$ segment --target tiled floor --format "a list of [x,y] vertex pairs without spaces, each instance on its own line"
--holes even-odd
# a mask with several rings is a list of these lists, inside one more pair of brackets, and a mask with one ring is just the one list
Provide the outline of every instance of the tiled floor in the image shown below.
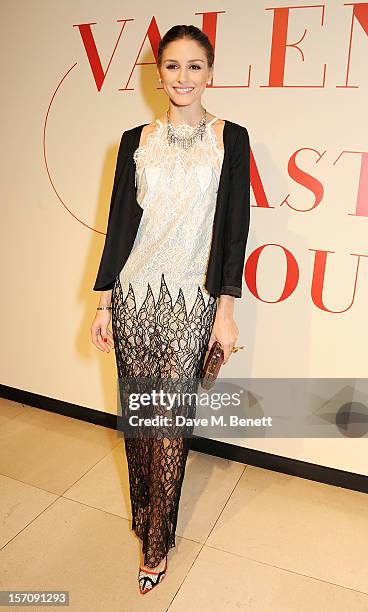
[[[0,534],[0,590],[68,590],[70,594],[69,610],[92,612],[132,612],[139,610],[180,612],[231,611],[273,612],[368,611],[368,495],[358,493],[197,453],[190,451],[183,486],[177,531],[177,546],[168,554],[168,571],[164,580],[153,592],[143,596],[138,593],[137,575],[140,543],[131,530],[127,468],[122,439],[112,430],[0,399],[0,476],[2,528]],[[50,606],[41,609],[61,610]]]

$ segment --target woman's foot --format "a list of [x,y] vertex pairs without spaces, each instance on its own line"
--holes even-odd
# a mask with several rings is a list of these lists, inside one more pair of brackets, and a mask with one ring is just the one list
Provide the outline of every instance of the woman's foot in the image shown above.
[[140,569],[153,572],[157,572],[163,570],[165,566],[165,564],[167,560],[167,555],[161,559],[160,563],[154,567],[148,567],[150,566],[144,564],[144,557],[143,553],[142,553],[140,565]]
[[139,571],[138,578],[140,593],[144,594],[151,590],[161,582],[164,577],[166,573],[167,565],[167,556],[165,556],[157,566],[153,568],[148,567],[143,564],[140,567]]

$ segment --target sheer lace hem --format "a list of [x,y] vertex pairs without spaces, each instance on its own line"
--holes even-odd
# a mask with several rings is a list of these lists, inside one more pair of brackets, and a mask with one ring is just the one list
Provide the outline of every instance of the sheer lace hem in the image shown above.
[[[174,305],[165,282],[162,283],[159,298],[156,304],[148,288],[147,298],[137,314],[135,306],[133,286],[129,298],[124,300],[118,275],[112,293],[112,326],[119,381],[123,388],[130,377],[159,377],[170,380],[178,376],[192,380],[191,391],[196,389],[195,379],[200,377],[217,307],[216,297],[210,296],[206,305],[199,287],[198,297],[191,311],[187,313],[183,291]],[[145,437],[143,430],[138,430],[136,437],[125,437],[125,448],[127,457],[132,515],[132,528],[141,540],[145,566],[154,568],[174,545],[180,496],[190,442],[190,437],[181,435],[179,429],[176,436],[166,435],[164,429],[161,436]],[[121,400],[122,420],[128,416],[129,411],[123,395]],[[185,415],[195,416],[195,403],[184,407]],[[152,406],[147,406],[145,414],[152,415]],[[154,413],[159,414],[160,408],[155,406]]]

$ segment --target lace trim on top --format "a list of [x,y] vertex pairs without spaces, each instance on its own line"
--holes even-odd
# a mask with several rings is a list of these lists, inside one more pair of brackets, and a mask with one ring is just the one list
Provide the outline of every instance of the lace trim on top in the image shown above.
[[[219,147],[218,140],[215,132],[212,127],[212,123],[218,118],[214,117],[211,121],[206,124],[206,129],[202,141],[200,138],[195,141],[192,147],[186,149],[170,144],[164,136],[166,129],[166,124],[162,123],[158,118],[155,122],[159,125],[154,131],[148,134],[145,144],[138,147],[134,152],[133,157],[136,167],[136,186],[137,184],[137,165],[141,170],[149,162],[151,166],[159,166],[165,170],[166,176],[174,176],[178,163],[185,173],[191,173],[193,166],[206,166],[211,165],[217,170],[218,178],[221,170],[224,153],[224,149]],[[193,127],[185,123],[175,126],[176,133],[180,136],[190,136],[193,131]]]

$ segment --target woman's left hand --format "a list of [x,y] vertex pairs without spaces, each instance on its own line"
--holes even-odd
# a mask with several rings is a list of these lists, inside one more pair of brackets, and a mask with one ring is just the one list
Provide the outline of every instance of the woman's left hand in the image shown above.
[[224,353],[224,360],[223,364],[226,364],[229,358],[232,353],[232,349],[235,345],[238,337],[239,331],[232,314],[224,313],[218,309],[215,318],[210,339],[208,345],[208,349],[209,351],[216,340],[220,343]]

